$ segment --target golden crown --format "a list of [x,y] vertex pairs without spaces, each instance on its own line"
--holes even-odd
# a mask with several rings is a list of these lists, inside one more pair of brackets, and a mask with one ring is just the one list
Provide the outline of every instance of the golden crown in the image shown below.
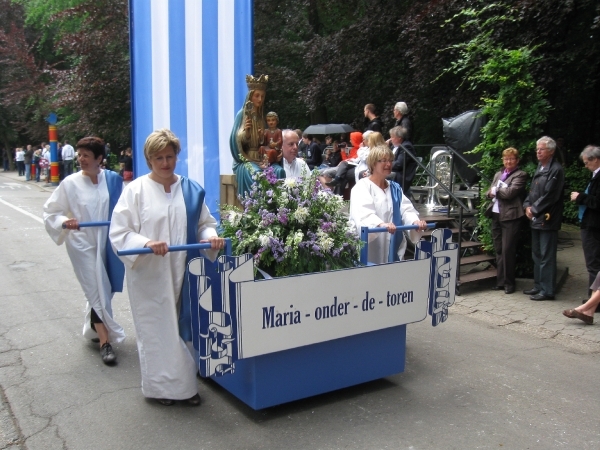
[[251,75],[246,75],[246,82],[249,90],[256,90],[256,89],[260,90],[265,91],[268,83],[268,75],[261,75],[256,78]]

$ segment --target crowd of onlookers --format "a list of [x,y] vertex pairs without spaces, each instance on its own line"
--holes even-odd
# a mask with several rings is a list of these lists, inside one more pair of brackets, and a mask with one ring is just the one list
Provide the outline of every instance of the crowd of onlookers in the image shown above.
[[[11,165],[9,161],[13,161],[19,176],[23,176],[26,181],[44,182],[51,183],[51,145],[45,142],[35,146],[30,144],[12,149],[8,153],[2,150],[3,160],[3,172],[9,172]],[[58,164],[59,174],[59,182],[69,175],[80,170],[79,162],[74,148],[66,139],[63,143],[57,142],[56,160]],[[110,167],[110,146],[108,142],[105,146],[106,157],[103,161],[102,167],[118,171],[125,181],[133,180],[132,151],[130,147],[122,151],[118,159],[119,167]]]

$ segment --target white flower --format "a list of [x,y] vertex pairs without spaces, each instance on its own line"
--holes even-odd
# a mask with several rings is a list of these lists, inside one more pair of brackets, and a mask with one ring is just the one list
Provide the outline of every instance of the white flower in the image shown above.
[[331,195],[332,197],[331,191],[328,191],[322,190],[318,192],[317,196],[321,199],[328,200]]
[[323,251],[327,252],[331,250],[333,248],[334,244],[334,240],[328,236],[324,235],[326,236],[321,236],[317,241],[319,246]]
[[296,211],[294,213],[294,218],[301,224],[303,224],[307,217],[309,212],[308,208],[304,207],[298,207]]
[[284,186],[289,187],[287,188],[292,188],[298,185],[297,180],[296,178],[285,178],[284,182]]
[[259,236],[258,239],[259,242],[262,247],[268,247],[270,242],[270,238],[273,237],[273,234],[271,230],[267,230],[267,232],[266,233]]
[[294,234],[294,244],[297,245],[303,240],[304,236],[303,232],[299,230]]
[[284,205],[288,203],[289,199],[288,193],[286,191],[282,191],[279,198],[279,202]]
[[230,211],[227,217],[227,220],[234,226],[235,226],[239,225],[239,223],[242,217],[242,214],[234,211]]

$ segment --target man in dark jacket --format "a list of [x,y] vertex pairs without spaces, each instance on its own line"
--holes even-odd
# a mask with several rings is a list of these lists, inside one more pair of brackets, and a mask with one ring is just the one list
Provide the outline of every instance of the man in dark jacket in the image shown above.
[[412,126],[411,121],[408,115],[408,105],[404,102],[397,102],[394,107],[393,114],[396,120],[394,126],[396,127],[400,126],[406,129],[406,140],[411,141],[412,139]]
[[415,160],[405,154],[405,150],[414,155],[414,148],[411,142],[406,138],[407,130],[399,125],[390,129],[390,147],[394,153],[394,160],[392,164],[392,172],[387,178],[397,182],[402,188],[405,195],[409,196],[411,187],[417,168],[417,164]]
[[314,142],[312,135],[303,136],[303,142],[307,145],[306,152],[306,157],[305,161],[308,165],[311,170],[319,166],[322,162],[322,154],[321,149],[318,143]]
[[27,145],[26,150],[24,154],[25,176],[25,181],[30,181],[31,179],[31,170],[32,160],[34,152],[32,147],[31,145]]
[[375,114],[376,108],[374,104],[367,104],[364,108],[364,114],[365,118],[369,121],[366,126],[365,131],[369,130],[378,132],[383,133],[383,123],[379,117]]
[[536,153],[539,163],[531,183],[530,191],[524,202],[525,213],[530,222],[532,233],[532,253],[534,264],[534,289],[524,290],[524,294],[530,295],[530,299],[538,301],[554,299],[556,283],[556,265],[558,230],[560,230],[562,221],[564,176],[563,168],[554,155],[556,144],[552,138],[545,136],[537,140]]
[[593,283],[600,269],[600,147],[588,145],[581,153],[581,158],[586,168],[592,172],[592,178],[584,192],[571,192],[570,199],[576,203],[579,207],[579,217],[581,224],[581,237],[584,256],[589,277],[588,288]]

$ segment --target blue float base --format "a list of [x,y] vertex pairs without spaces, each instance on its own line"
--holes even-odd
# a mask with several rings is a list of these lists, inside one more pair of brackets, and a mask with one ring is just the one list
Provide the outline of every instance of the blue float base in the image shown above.
[[255,410],[261,409],[359,384],[403,372],[405,367],[406,325],[394,327],[279,352],[241,360],[235,361],[235,373],[219,377],[211,377],[214,381]]

